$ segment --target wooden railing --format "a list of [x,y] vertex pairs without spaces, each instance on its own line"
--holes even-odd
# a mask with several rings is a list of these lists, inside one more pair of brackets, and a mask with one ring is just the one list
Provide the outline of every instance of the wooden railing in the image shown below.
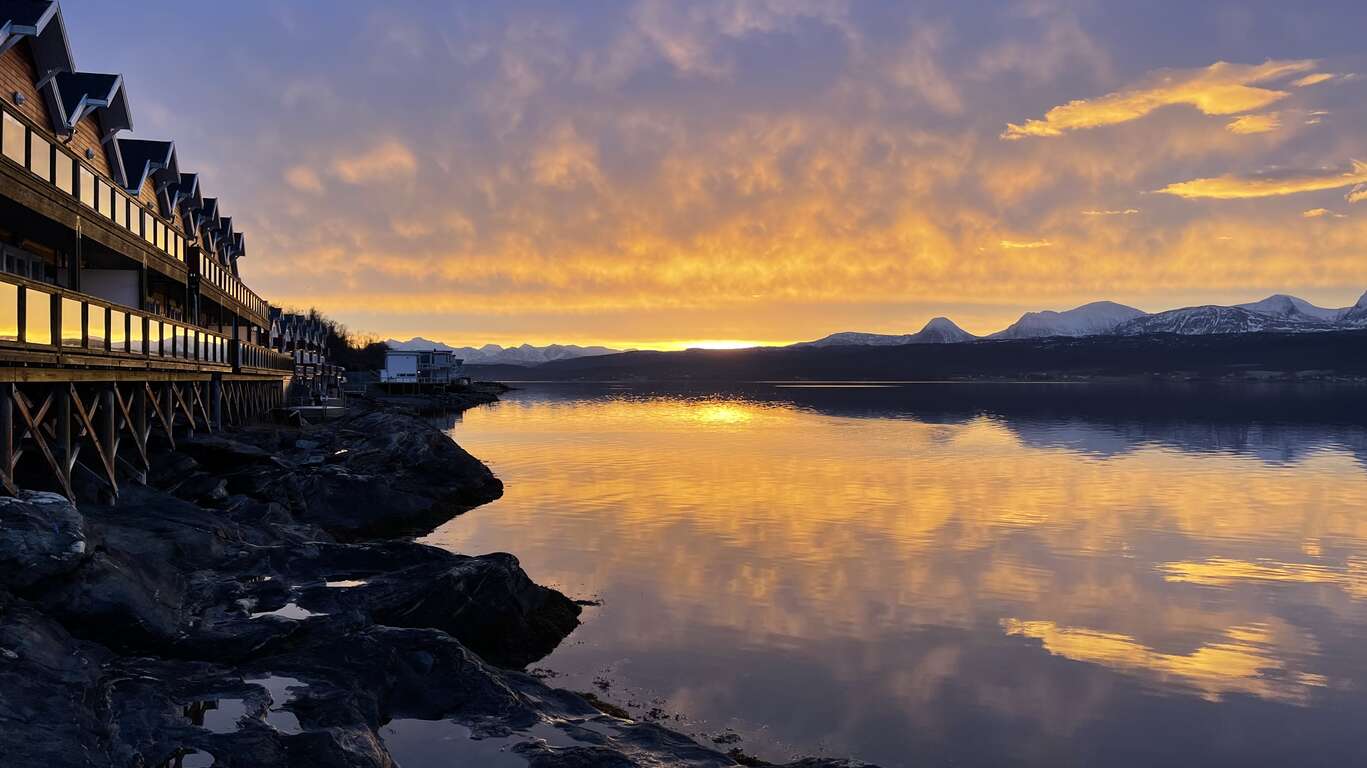
[[0,346],[16,349],[140,359],[156,362],[230,367],[229,338],[199,327],[134,310],[81,293],[0,273]]
[[202,283],[206,282],[263,319],[263,323],[269,321],[269,307],[267,302],[246,286],[239,278],[213,258],[201,251],[197,269]]
[[284,373],[293,373],[295,366],[295,362],[291,356],[276,351],[263,346],[241,341],[233,341],[231,345],[232,351],[232,363],[238,370],[251,369]]

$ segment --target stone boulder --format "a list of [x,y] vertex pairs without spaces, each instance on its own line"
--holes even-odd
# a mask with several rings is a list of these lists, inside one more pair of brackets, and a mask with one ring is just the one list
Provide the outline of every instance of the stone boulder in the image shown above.
[[65,575],[76,569],[86,557],[87,545],[84,518],[73,504],[61,495],[43,492],[21,491],[18,497],[0,497],[0,582],[0,586],[17,591],[24,591],[45,580]]

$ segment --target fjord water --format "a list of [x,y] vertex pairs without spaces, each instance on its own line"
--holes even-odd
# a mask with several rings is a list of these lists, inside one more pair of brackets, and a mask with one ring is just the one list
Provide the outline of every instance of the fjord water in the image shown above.
[[555,672],[554,686],[597,693],[642,717],[668,717],[670,726],[710,738],[733,730],[745,751],[770,759],[813,754],[847,755],[889,766],[954,765],[1348,765],[1367,756],[1367,453],[1363,391],[1269,387],[1114,388],[1095,385],[897,385],[825,388],[759,384],[711,390],[534,384],[464,415],[451,434],[505,480],[505,498],[453,520],[427,539],[460,552],[512,551],[535,580],[603,603],[585,610],[583,626],[538,667]]

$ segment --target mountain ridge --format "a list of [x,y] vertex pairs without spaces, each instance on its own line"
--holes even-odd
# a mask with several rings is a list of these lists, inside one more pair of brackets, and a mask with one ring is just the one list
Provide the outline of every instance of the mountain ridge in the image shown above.
[[389,349],[412,351],[430,350],[449,351],[469,364],[499,364],[529,366],[560,360],[614,354],[624,351],[606,347],[552,344],[541,347],[525,344],[514,347],[505,347],[495,344],[486,344],[479,347],[456,347],[421,337],[414,337],[406,342],[391,338],[384,342]]

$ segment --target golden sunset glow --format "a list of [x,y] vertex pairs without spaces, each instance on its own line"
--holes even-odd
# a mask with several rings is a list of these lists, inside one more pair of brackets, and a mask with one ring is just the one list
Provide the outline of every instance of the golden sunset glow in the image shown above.
[[[628,549],[618,557],[577,560],[550,555],[543,578],[586,587],[667,573],[666,607],[704,624],[780,640],[799,636],[820,644],[850,627],[876,627],[886,623],[967,628],[991,621],[1009,637],[1038,640],[1049,653],[1215,701],[1234,693],[1298,705],[1335,680],[1312,661],[1316,638],[1270,612],[1258,589],[1296,590],[1295,601],[1347,622],[1367,620],[1364,565],[1359,558],[1328,553],[1367,547],[1367,520],[1359,513],[1367,494],[1367,474],[1354,456],[1336,449],[1308,453],[1285,471],[1272,472],[1256,457],[1219,452],[1191,454],[1150,444],[1105,457],[1045,442],[1014,424],[984,417],[944,425],[905,419],[880,440],[861,440],[860,420],[816,415],[738,398],[675,399],[633,397],[578,406],[573,444],[532,447],[565,419],[558,406],[508,401],[498,413],[469,412],[456,433],[478,451],[490,428],[511,455],[544,451],[555,460],[535,461],[536,502],[510,498],[431,537],[458,550],[481,546],[482,525],[504,527],[526,547],[546,499],[573,503],[592,487],[590,501],[611,500],[613,516],[594,520],[593,546],[619,551],[613,540],[669,542],[637,561]],[[1157,527],[1201,550],[1233,554],[1187,561],[1146,559],[1145,536]],[[668,628],[640,624],[623,630],[641,647],[670,642]],[[896,608],[840,596],[888,593],[890,573],[895,573]],[[824,607],[816,614],[774,597],[778,593],[809,596]],[[1010,543],[1030,540],[1052,556],[1022,559]],[[879,557],[849,556],[877,540]],[[703,470],[707,481],[693,482],[684,467]],[[545,532],[551,553],[562,545],[553,531]],[[804,564],[797,572],[777,565],[792,558]],[[928,695],[909,681],[908,697]],[[1090,558],[1102,558],[1105,567],[1083,567]],[[747,513],[733,514],[739,492]],[[732,557],[748,564],[737,573]],[[642,454],[670,458],[643,462]]]
[[[1226,19],[1203,7],[1118,16],[1061,2],[924,8],[892,3],[614,0],[608,6],[479,4],[466,9],[341,3],[305,25],[296,10],[243,6],[212,42],[240,52],[241,76],[221,78],[218,56],[181,62],[174,72],[124,55],[90,63],[183,94],[223,80],[214,102],[187,95],[140,110],[140,130],[177,136],[252,241],[241,267],[250,285],[287,307],[316,306],[356,330],[400,339],[418,335],[455,344],[577,343],[654,349],[809,340],[842,330],[908,334],[941,314],[976,334],[1000,330],[1026,312],[1110,299],[1151,311],[1204,303],[1239,303],[1286,291],[1328,307],[1349,306],[1367,289],[1359,262],[1367,233],[1354,161],[1367,160],[1361,104],[1367,96],[1367,60],[1359,42],[1339,35],[1357,21],[1285,6],[1256,35],[1234,36]],[[1210,46],[1192,51],[1167,34],[1175,16]],[[232,124],[207,118],[220,103],[236,104]],[[1300,213],[1317,207],[1344,215],[1305,219]],[[380,42],[386,54],[349,56]]]

